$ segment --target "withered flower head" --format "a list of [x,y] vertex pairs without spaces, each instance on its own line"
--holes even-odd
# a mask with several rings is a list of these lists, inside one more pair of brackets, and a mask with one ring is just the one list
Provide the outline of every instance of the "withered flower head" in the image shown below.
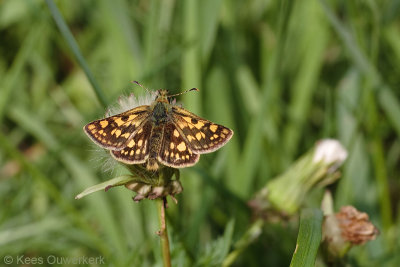
[[322,203],[322,209],[324,212],[324,220],[322,230],[324,255],[328,261],[335,261],[344,257],[353,245],[361,245],[368,241],[375,239],[379,233],[378,229],[369,221],[369,217],[366,213],[358,211],[357,209],[352,206],[343,206],[338,213],[333,213],[333,199],[330,192],[326,190]]
[[338,222],[339,226],[341,230],[341,235],[343,239],[352,243],[352,244],[359,245],[366,243],[367,241],[374,240],[377,236],[379,234],[379,230],[370,222],[368,214],[359,211],[352,206],[344,206],[340,209],[340,213],[336,213],[336,218]]

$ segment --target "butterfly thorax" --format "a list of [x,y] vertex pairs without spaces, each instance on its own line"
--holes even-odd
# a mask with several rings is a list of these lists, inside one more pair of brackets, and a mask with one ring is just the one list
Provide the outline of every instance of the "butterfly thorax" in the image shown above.
[[158,126],[163,124],[169,121],[170,119],[168,114],[170,113],[171,105],[169,104],[168,97],[168,91],[166,90],[161,89],[157,91],[157,96],[150,108],[151,110],[151,119],[153,123],[154,126]]
[[170,119],[168,113],[169,115],[170,109],[170,105],[167,103],[161,102],[157,102],[153,108],[151,116],[151,120],[152,120],[154,126],[157,126],[162,125],[169,121]]

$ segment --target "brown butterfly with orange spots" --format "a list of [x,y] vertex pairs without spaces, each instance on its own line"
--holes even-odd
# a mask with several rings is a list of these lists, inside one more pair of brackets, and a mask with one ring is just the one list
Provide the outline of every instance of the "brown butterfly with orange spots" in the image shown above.
[[[233,135],[233,131],[228,128],[199,117],[196,115],[172,103],[171,97],[176,95],[168,95],[168,90],[158,90],[155,100],[149,105],[142,105],[117,115],[94,121],[84,126],[84,130],[89,137],[98,145],[109,150],[114,158],[126,164],[143,164],[147,162],[146,169],[154,171],[159,169],[158,163],[175,168],[181,168],[191,166],[197,163],[199,159],[199,154],[209,153],[218,149],[227,143]],[[190,90],[198,90],[194,88]]]

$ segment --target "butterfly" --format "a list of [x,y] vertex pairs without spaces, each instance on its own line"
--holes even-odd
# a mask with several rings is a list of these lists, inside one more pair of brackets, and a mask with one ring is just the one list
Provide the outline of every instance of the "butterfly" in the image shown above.
[[[154,101],[149,105],[139,106],[122,113],[102,119],[91,122],[84,126],[85,133],[98,145],[108,150],[115,159],[126,164],[145,164],[148,170],[155,171],[159,169],[159,164],[174,168],[180,168],[192,166],[198,162],[200,154],[209,153],[215,151],[227,143],[233,135],[233,131],[226,127],[212,122],[196,115],[175,104],[171,97],[176,95],[169,95],[167,90],[159,89],[156,93]],[[190,90],[198,90],[194,88]]]

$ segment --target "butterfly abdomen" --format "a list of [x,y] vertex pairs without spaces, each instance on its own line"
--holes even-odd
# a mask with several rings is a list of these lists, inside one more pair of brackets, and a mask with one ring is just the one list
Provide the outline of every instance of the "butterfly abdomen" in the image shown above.
[[156,126],[158,127],[153,127],[149,141],[149,156],[147,165],[147,169],[152,170],[157,170],[158,168],[157,160],[156,160],[158,155],[161,148],[161,141],[163,137],[164,127],[165,126]]

